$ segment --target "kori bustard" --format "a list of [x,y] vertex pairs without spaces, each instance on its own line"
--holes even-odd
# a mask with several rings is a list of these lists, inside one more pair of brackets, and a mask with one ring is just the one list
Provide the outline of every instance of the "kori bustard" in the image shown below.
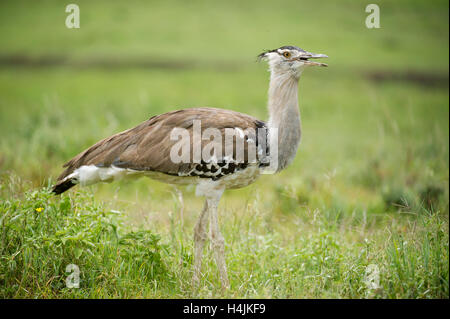
[[[135,127],[102,140],[76,156],[64,165],[64,170],[53,189],[54,193],[59,194],[78,184],[83,186],[101,182],[109,182],[125,177],[146,176],[172,184],[196,184],[196,194],[206,197],[205,203],[194,230],[194,266],[193,281],[196,286],[200,277],[203,249],[207,236],[207,224],[209,219],[211,245],[219,272],[222,286],[229,287],[224,250],[224,239],[219,229],[218,216],[218,203],[225,189],[244,187],[255,181],[262,172],[269,167],[276,172],[285,168],[295,157],[301,135],[301,126],[298,102],[298,81],[305,68],[309,66],[327,66],[326,64],[312,61],[310,59],[327,57],[326,55],[310,53],[296,46],[285,46],[261,53],[258,58],[268,61],[270,73],[270,82],[268,96],[269,121],[265,122],[248,115],[233,111],[214,108],[194,108],[175,111],[155,116]],[[215,139],[204,138],[202,134],[213,129]],[[230,140],[225,137],[230,128],[238,132]],[[189,151],[187,156],[180,156],[180,151]],[[251,156],[250,150],[255,150],[257,156]]]

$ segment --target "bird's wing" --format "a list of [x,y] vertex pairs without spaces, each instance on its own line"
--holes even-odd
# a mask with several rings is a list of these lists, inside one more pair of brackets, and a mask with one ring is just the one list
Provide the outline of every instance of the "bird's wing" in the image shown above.
[[[95,165],[99,167],[108,167],[113,166],[145,171],[154,171],[174,175],[189,175],[200,176],[202,171],[206,174],[210,167],[202,166],[193,162],[192,150],[195,139],[192,135],[194,120],[198,120],[201,125],[201,131],[211,128],[218,129],[224,137],[225,129],[229,128],[233,129],[237,128],[245,132],[244,136],[236,134],[236,140],[245,136],[246,143],[244,153],[246,157],[243,162],[248,162],[247,154],[248,140],[258,143],[258,136],[253,136],[252,130],[247,134],[250,129],[257,130],[265,127],[265,123],[245,114],[233,111],[213,108],[192,108],[167,113],[155,116],[135,127],[102,140],[79,154],[65,164],[65,171],[59,176],[58,180],[62,180],[76,169],[84,165]],[[171,140],[171,131],[175,128],[183,128],[189,132],[190,136],[188,141],[191,153],[189,162],[175,163],[170,158],[171,148],[176,144],[178,140]],[[200,139],[202,148],[211,141],[204,140]],[[218,161],[231,159],[218,156]],[[224,138],[218,142],[222,144],[224,153]]]

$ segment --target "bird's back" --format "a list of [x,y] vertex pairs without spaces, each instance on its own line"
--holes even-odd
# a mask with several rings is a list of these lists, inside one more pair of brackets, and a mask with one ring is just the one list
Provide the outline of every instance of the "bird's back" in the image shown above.
[[[103,139],[79,154],[63,165],[65,169],[58,178],[58,182],[53,190],[57,193],[61,193],[77,183],[90,184],[99,181],[109,181],[110,177],[114,180],[114,174],[120,175],[125,170],[130,173],[143,172],[154,172],[174,176],[186,177],[190,176],[202,178],[210,178],[215,180],[239,170],[245,169],[249,164],[248,150],[249,142],[258,145],[258,134],[251,133],[261,129],[265,129],[265,123],[251,116],[239,112],[221,109],[206,108],[193,108],[174,111],[155,116],[133,128]],[[237,134],[235,142],[240,138],[244,139],[244,159],[240,162],[236,161],[236,148],[231,156],[218,156],[214,159],[217,163],[211,163],[203,156],[200,163],[196,162],[192,150],[196,147],[196,143],[201,145],[201,151],[211,141],[207,139],[195,139],[194,129],[197,123],[201,126],[201,133],[208,129],[213,129],[221,134],[222,138],[215,142],[222,143],[222,150],[225,150],[225,129],[236,129],[245,134]],[[189,138],[185,142],[191,151],[188,160],[178,163],[173,161],[171,157],[171,150],[179,141],[171,138],[171,132],[176,128],[183,130],[189,134]],[[83,182],[81,172],[92,180]]]

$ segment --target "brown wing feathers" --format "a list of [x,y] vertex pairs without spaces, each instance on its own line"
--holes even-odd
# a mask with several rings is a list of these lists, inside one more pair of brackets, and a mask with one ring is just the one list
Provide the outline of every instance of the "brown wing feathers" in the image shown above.
[[[170,159],[170,149],[177,141],[170,141],[170,133],[173,128],[178,127],[192,130],[193,121],[198,119],[201,123],[202,131],[207,128],[218,128],[223,134],[224,128],[239,128],[243,130],[250,128],[255,129],[264,127],[265,123],[245,114],[228,110],[209,108],[192,108],[167,113],[153,117],[133,128],[104,139],[98,142],[63,165],[65,169],[58,178],[58,182],[54,188],[54,193],[60,193],[75,185],[71,182],[64,179],[76,169],[84,165],[95,165],[101,167],[108,167],[112,165],[122,168],[129,168],[137,170],[151,170],[173,175],[191,172],[190,176],[211,177],[211,174],[205,172],[214,168],[208,167],[207,163],[196,164],[192,163],[182,164],[173,163]],[[230,163],[230,167],[226,167],[221,171],[232,173],[235,169],[244,167],[243,163],[237,165]],[[206,144],[207,140],[201,143]],[[192,131],[191,138],[192,144]]]

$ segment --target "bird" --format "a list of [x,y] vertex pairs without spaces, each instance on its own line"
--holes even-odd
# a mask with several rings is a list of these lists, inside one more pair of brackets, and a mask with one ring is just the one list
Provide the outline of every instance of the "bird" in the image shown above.
[[[74,157],[62,166],[66,168],[59,176],[51,191],[56,194],[61,194],[76,185],[86,186],[100,182],[109,182],[120,179],[145,176],[170,184],[196,184],[196,195],[205,197],[204,205],[194,228],[194,260],[192,281],[195,286],[199,284],[204,246],[208,236],[219,273],[221,286],[226,289],[230,288],[225,257],[225,242],[220,230],[218,218],[218,204],[225,190],[244,187],[256,181],[260,175],[267,172],[276,173],[286,168],[294,160],[301,138],[301,121],[298,100],[298,82],[304,70],[311,66],[326,66],[328,65],[311,59],[327,58],[327,55],[311,53],[296,46],[283,46],[276,49],[264,51],[256,57],[268,63],[270,75],[267,105],[269,116],[267,122],[236,111],[207,107],[188,108],[153,116],[135,127],[103,139]],[[207,231],[209,221],[209,237]]]

